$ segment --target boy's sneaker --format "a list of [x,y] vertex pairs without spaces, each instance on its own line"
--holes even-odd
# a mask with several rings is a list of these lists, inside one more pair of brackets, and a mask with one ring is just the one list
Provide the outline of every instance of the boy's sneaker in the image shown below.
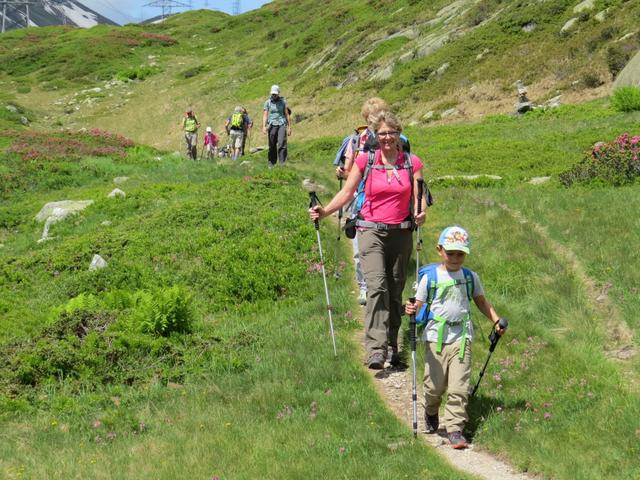
[[425,433],[429,434],[433,434],[437,433],[439,426],[439,417],[436,413],[436,415],[429,415],[425,413],[425,422],[426,426],[425,429]]
[[468,444],[465,438],[460,431],[448,433],[448,438],[451,444],[453,449],[464,449],[468,447]]
[[380,370],[384,368],[384,365],[385,359],[382,353],[374,353],[369,356],[367,363],[369,369]]
[[358,300],[358,303],[363,306],[366,305],[367,299],[367,291],[364,289],[360,289]]

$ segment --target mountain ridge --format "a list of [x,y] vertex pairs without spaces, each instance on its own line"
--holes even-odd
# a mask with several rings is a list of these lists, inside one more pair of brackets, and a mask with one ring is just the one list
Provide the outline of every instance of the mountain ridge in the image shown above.
[[[64,25],[69,25],[84,28],[89,28],[101,24],[114,25],[118,25],[116,22],[93,10],[76,0],[60,0],[55,2],[49,1],[34,4],[29,7],[29,27],[42,27]],[[16,5],[7,5],[6,14],[6,18],[3,19],[3,10],[0,8],[0,21],[4,20],[5,30],[23,28],[27,26],[27,10]]]

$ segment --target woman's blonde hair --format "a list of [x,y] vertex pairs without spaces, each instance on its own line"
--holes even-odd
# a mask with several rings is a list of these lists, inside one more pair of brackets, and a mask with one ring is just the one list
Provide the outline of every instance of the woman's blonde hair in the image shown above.
[[387,110],[383,110],[373,113],[370,117],[370,125],[375,133],[379,128],[382,123],[386,123],[391,128],[399,133],[402,132],[402,127],[399,121],[395,115],[391,112]]
[[362,106],[361,111],[362,118],[369,124],[371,123],[370,120],[371,115],[378,112],[382,110],[388,110],[388,106],[386,102],[382,98],[378,97],[372,97],[367,99]]

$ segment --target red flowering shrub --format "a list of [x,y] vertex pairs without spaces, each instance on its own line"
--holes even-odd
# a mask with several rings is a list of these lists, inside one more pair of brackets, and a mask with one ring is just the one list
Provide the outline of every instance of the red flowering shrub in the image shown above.
[[120,135],[98,129],[94,129],[84,132],[51,132],[47,133],[30,131],[16,132],[1,132],[0,136],[6,136],[14,139],[7,152],[15,154],[27,161],[40,160],[73,159],[89,156],[97,156],[126,157],[126,149],[135,145],[132,141]]
[[560,174],[560,180],[563,185],[569,186],[575,183],[582,184],[600,184],[619,186],[633,183],[640,174],[640,136],[631,136],[625,132],[614,141],[609,143],[600,142],[596,144],[584,159],[567,171]]

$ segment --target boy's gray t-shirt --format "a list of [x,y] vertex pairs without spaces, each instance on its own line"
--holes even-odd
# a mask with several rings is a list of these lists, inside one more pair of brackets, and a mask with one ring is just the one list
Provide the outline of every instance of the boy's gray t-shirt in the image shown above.
[[[430,309],[433,314],[448,319],[443,336],[443,343],[448,344],[455,342],[462,336],[464,319],[470,314],[470,306],[465,283],[461,283],[444,289],[440,287],[436,289],[436,295]],[[463,269],[451,273],[442,266],[438,266],[436,283],[447,282],[453,280],[465,281]],[[431,342],[437,342],[439,323],[431,319],[423,332],[421,340]],[[419,284],[416,296],[417,300],[425,302],[427,298],[428,277],[425,273]],[[478,275],[472,271],[474,283],[473,292],[474,297],[485,294]],[[473,328],[471,320],[467,321],[467,338],[473,342]]]
[[279,97],[278,101],[274,101],[270,98],[267,99],[264,105],[263,110],[267,112],[267,125],[287,125],[287,120],[285,112],[287,105],[286,99],[283,97]]

